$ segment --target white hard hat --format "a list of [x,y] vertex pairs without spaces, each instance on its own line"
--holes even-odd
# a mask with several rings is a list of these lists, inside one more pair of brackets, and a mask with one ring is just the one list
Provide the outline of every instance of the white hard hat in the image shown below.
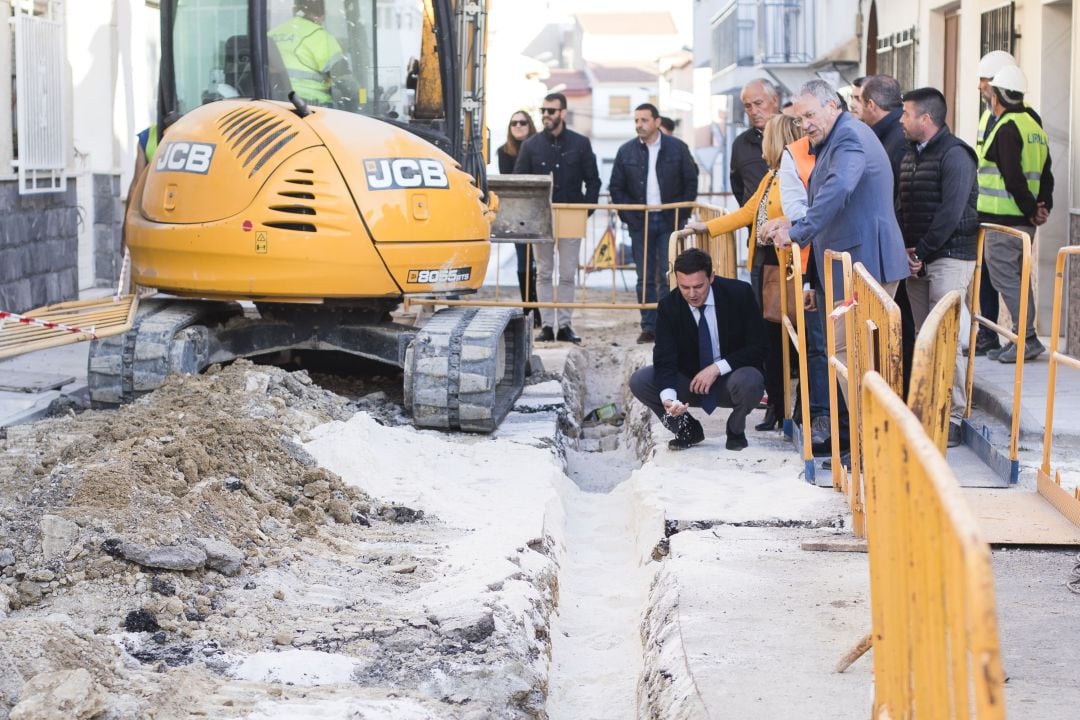
[[1005,90],[1023,94],[1027,92],[1027,83],[1025,75],[1019,67],[1012,65],[1003,67],[995,74],[990,82],[990,86]]
[[1015,58],[1008,52],[1000,50],[996,50],[988,53],[981,58],[979,64],[979,78],[992,78],[1004,67],[1017,65]]

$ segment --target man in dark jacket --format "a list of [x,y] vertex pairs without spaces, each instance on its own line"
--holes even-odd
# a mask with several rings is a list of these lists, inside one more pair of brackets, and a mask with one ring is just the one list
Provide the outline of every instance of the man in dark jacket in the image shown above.
[[731,189],[740,206],[744,205],[757,189],[768,168],[762,156],[763,129],[770,118],[779,112],[779,95],[771,83],[763,79],[749,81],[743,88],[740,97],[751,127],[735,138],[731,150],[730,173]]
[[[897,198],[897,216],[909,255],[909,264],[913,274],[906,282],[916,333],[932,309],[949,291],[956,290],[965,295],[974,272],[978,226],[977,208],[976,155],[974,150],[953,135],[945,124],[947,106],[943,93],[927,86],[903,95],[902,127],[910,146],[902,161]],[[950,428],[950,444],[959,443],[959,417],[964,407],[963,374],[958,365],[954,381],[952,412],[955,419]]]
[[[902,113],[900,85],[894,77],[883,75],[872,75],[862,79],[861,98],[863,109],[861,118],[873,131],[888,154],[893,173],[894,189],[894,200],[898,191],[900,164],[908,149],[908,143],[900,123]],[[903,374],[903,389],[906,396],[910,381],[911,366],[913,359],[916,330],[911,306],[907,293],[906,281],[901,281],[894,298],[901,311],[901,323]]]
[[764,331],[760,314],[750,286],[742,281],[714,277],[711,256],[694,247],[676,257],[674,266],[679,292],[671,292],[658,304],[657,335],[653,353],[653,365],[640,368],[630,379],[630,388],[635,397],[652,410],[676,436],[668,445],[673,450],[685,449],[704,440],[703,427],[687,411],[690,406],[700,407],[709,415],[718,407],[731,407],[732,411],[727,420],[727,450],[740,450],[746,447],[745,422],[747,415],[756,408],[765,387],[761,367],[764,356]]
[[[616,155],[609,184],[613,204],[655,205],[693,201],[697,194],[698,169],[686,144],[677,138],[666,135],[660,131],[660,116],[656,107],[648,102],[636,107],[634,119],[637,137],[621,146]],[[640,302],[651,303],[663,298],[668,292],[667,269],[669,235],[684,226],[690,214],[689,209],[650,212],[646,214],[640,211],[620,211],[619,216],[626,223],[631,237],[633,254],[637,272],[637,297]],[[653,342],[655,338],[656,310],[642,310],[639,343]]]
[[872,75],[863,79],[861,96],[862,110],[861,119],[869,126],[885,148],[893,170],[894,185],[899,172],[900,164],[909,147],[899,120],[902,114],[900,85],[895,78],[885,75]]
[[[596,204],[601,184],[595,155],[588,138],[570,130],[565,124],[567,109],[566,97],[560,93],[551,93],[545,97],[541,107],[543,130],[522,143],[514,170],[516,174],[553,175],[552,201],[558,203]],[[558,301],[572,303],[581,238],[558,238],[559,271],[558,276]],[[579,343],[581,339],[571,327],[572,309],[558,308],[558,333],[553,332],[557,312],[551,308],[541,308],[542,328],[537,337],[539,341],[559,340]],[[537,271],[537,296],[540,303],[553,301],[554,244],[536,243],[535,248]]]

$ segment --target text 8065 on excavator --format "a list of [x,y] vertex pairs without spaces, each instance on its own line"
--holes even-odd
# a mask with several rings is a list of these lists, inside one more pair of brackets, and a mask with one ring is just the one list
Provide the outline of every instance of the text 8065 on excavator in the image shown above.
[[[452,308],[435,313],[422,328],[393,323],[388,314],[408,294],[466,294],[481,287],[488,262],[494,202],[488,200],[483,165],[483,87],[486,13],[484,3],[454,0],[163,0],[158,118],[174,117],[145,173],[135,183],[124,226],[134,284],[158,289],[160,296],[143,301],[131,331],[93,342],[89,363],[90,398],[98,405],[118,404],[157,388],[170,372],[198,372],[212,363],[292,349],[337,350],[403,367],[406,404],[419,426],[487,432],[496,427],[522,390],[531,339],[520,310]],[[253,300],[259,316],[242,312],[237,300]]]

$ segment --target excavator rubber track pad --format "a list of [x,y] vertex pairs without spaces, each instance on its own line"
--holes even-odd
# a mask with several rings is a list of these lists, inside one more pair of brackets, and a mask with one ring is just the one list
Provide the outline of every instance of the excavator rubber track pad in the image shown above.
[[405,403],[417,426],[450,430],[489,433],[496,429],[520,395],[524,384],[526,365],[531,353],[531,336],[525,318],[517,308],[472,308],[456,307],[439,311],[425,325],[409,348],[405,363]]
[[161,300],[144,300],[141,305],[133,327],[123,335],[92,341],[88,364],[88,384],[92,406],[101,408],[112,407],[129,402],[160,387],[171,373],[195,374],[206,367],[209,348],[207,327],[196,324],[221,308],[220,304],[191,301]]

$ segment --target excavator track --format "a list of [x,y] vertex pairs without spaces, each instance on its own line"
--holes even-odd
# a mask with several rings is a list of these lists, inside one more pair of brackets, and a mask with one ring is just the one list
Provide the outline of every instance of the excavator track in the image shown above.
[[527,362],[531,354],[531,335],[524,316],[517,309],[456,307],[439,311],[422,328],[405,355],[405,403],[418,427],[486,433],[494,432],[522,392]]
[[205,367],[210,344],[206,326],[189,327],[222,308],[217,304],[168,300],[149,300],[143,302],[132,329],[121,335],[93,341],[89,352],[88,383],[92,406],[101,408],[114,407],[131,401],[160,387],[171,373],[197,373]]

